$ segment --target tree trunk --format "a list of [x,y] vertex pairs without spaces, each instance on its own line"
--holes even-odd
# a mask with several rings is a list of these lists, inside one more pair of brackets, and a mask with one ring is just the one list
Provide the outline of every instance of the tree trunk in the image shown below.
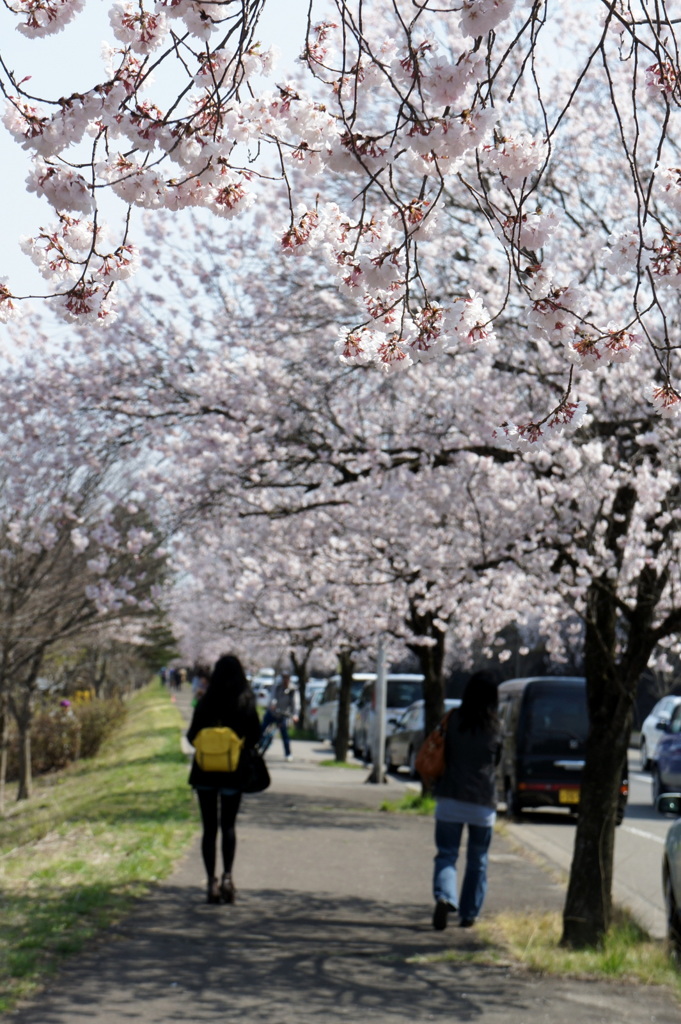
[[9,708],[8,695],[4,689],[0,691],[0,816],[4,816],[6,804],[6,782],[8,757],[9,735]]
[[43,658],[44,650],[38,650],[32,660],[26,676],[22,683],[16,699],[10,699],[10,705],[19,729],[19,786],[17,796],[17,800],[29,799],[32,793],[31,733],[34,714],[34,700],[38,674]]
[[308,662],[313,648],[309,648],[302,659],[298,660],[292,651],[290,657],[294,671],[298,678],[298,687],[300,703],[299,728],[302,730],[307,727],[306,686],[308,677],[307,670]]
[[593,947],[600,944],[611,923],[615,829],[618,797],[625,767],[632,721],[634,692],[628,694],[612,686],[608,672],[587,668],[587,690],[590,708],[598,701],[599,711],[592,716],[586,748],[586,761],[582,779],[580,803],[569,883],[564,910],[562,944],[575,948]]
[[432,624],[432,616],[429,615],[428,632],[423,634],[429,636],[434,642],[433,646],[410,645],[410,649],[414,652],[418,660],[421,671],[424,676],[424,684],[423,688],[425,716],[425,734],[428,735],[440,722],[444,714],[444,686],[443,671],[445,648],[445,634]]
[[17,795],[17,801],[28,799],[32,796],[31,737],[32,712],[28,710],[18,718],[19,736],[19,785]]
[[[615,829],[618,797],[626,762],[639,671],[626,671],[623,665],[617,665],[618,620],[616,599],[606,577],[594,581],[588,591],[585,642],[585,669],[589,727],[582,780],[579,811],[568,890],[564,909],[562,944],[576,948],[592,947],[600,944],[611,923]],[[634,638],[638,655],[647,661],[638,639]]]
[[[413,644],[409,646],[418,659],[420,668],[424,676],[423,692],[424,696],[425,736],[429,735],[439,724],[444,714],[444,685],[443,672],[446,634],[435,625],[434,620],[435,616],[431,613],[419,615],[412,606],[409,626],[417,635],[428,636],[435,642],[431,645]],[[428,795],[431,787],[422,782],[422,795]]]
[[[655,613],[668,582],[668,568],[657,568],[652,557],[643,567],[636,582],[636,599],[624,615],[620,614],[616,590],[616,575],[609,574],[593,580],[587,593],[585,651],[589,728],[578,823],[563,923],[562,944],[578,948],[600,944],[607,931],[611,920],[615,824],[618,794],[626,761],[638,682],[659,639],[679,630],[676,616],[666,618],[663,630],[653,628]],[[621,569],[624,543],[637,497],[633,487],[626,485],[617,491],[603,540],[617,570]],[[665,536],[653,517],[647,526],[657,535],[649,550],[653,557],[665,541]]]
[[349,718],[351,698],[351,690],[354,667],[354,661],[350,650],[343,650],[340,655],[340,667],[341,681],[339,693],[336,736],[334,745],[336,761],[346,762],[350,738],[349,733]]

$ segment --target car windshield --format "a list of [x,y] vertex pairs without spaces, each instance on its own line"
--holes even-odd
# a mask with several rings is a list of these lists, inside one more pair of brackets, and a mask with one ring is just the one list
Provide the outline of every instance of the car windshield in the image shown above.
[[422,697],[422,683],[419,681],[397,680],[387,680],[387,706],[393,708],[405,708]]
[[588,728],[588,715],[585,695],[584,691],[571,689],[549,693],[535,693],[527,708],[526,729],[526,743],[528,751],[536,753],[574,753],[577,747],[582,745],[586,739]]

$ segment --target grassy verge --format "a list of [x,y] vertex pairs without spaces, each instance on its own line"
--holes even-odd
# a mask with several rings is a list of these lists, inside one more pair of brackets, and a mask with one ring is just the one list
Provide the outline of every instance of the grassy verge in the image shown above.
[[434,814],[435,806],[435,799],[431,796],[424,796],[419,792],[413,792],[407,791],[399,800],[391,801],[387,800],[382,802],[380,806],[381,811],[396,813],[409,813],[430,816]]
[[501,948],[514,960],[541,974],[561,975],[573,977],[607,979],[668,987],[681,1000],[681,974],[675,969],[664,942],[651,939],[628,914],[616,909],[614,922],[601,948],[574,951],[559,946],[562,928],[561,916],[557,913],[515,914],[499,914],[478,924],[480,937],[497,949]]
[[[607,979],[639,984],[665,986],[681,1001],[681,974],[669,954],[665,942],[651,939],[625,911],[616,907],[613,924],[601,948],[575,951],[561,947],[562,921],[559,913],[504,913],[481,919],[475,933],[488,947],[489,953],[463,953],[455,950],[416,959],[435,960],[485,959],[495,961],[502,956],[541,974],[584,978]],[[408,791],[400,800],[382,802],[380,809],[387,812],[433,815],[435,807],[434,798]],[[499,822],[496,827],[503,833],[503,822]]]
[[313,741],[318,739],[315,731],[309,728],[301,728],[295,724],[288,730],[290,740],[296,740]]
[[154,684],[129,700],[127,720],[92,760],[78,762],[59,774],[38,779],[32,800],[11,805],[6,818],[0,820],[0,890],[2,894],[2,927],[0,931],[0,1012],[6,1012],[18,999],[33,993],[54,971],[62,958],[80,951],[94,933],[123,916],[133,901],[154,883],[168,875],[197,828],[187,780],[187,761],[180,749],[180,717],[162,686]]
[[352,769],[366,771],[367,769],[366,765],[358,763],[354,763],[346,761],[340,761],[332,759],[319,761],[320,766],[325,767],[332,767]]

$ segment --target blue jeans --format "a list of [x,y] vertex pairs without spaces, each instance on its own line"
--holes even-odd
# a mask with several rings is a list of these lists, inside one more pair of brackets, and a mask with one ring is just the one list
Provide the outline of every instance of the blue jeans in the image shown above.
[[276,722],[279,728],[284,747],[285,756],[288,757],[290,754],[290,742],[288,734],[286,716],[278,714],[268,709],[265,713],[262,723],[262,735],[271,723]]
[[455,907],[459,907],[461,920],[475,920],[479,914],[486,894],[488,853],[493,831],[491,826],[468,825],[468,837],[465,873],[459,902],[458,898],[456,866],[464,825],[460,823],[436,821],[435,840],[437,851],[434,862],[433,892],[435,900],[445,900]]

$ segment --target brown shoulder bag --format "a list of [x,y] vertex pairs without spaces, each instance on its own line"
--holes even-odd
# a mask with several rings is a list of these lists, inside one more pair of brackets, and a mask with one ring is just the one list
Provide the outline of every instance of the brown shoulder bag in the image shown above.
[[425,785],[429,786],[444,774],[445,768],[445,740],[448,722],[452,711],[446,714],[438,725],[424,740],[418,752],[415,763],[416,771]]

